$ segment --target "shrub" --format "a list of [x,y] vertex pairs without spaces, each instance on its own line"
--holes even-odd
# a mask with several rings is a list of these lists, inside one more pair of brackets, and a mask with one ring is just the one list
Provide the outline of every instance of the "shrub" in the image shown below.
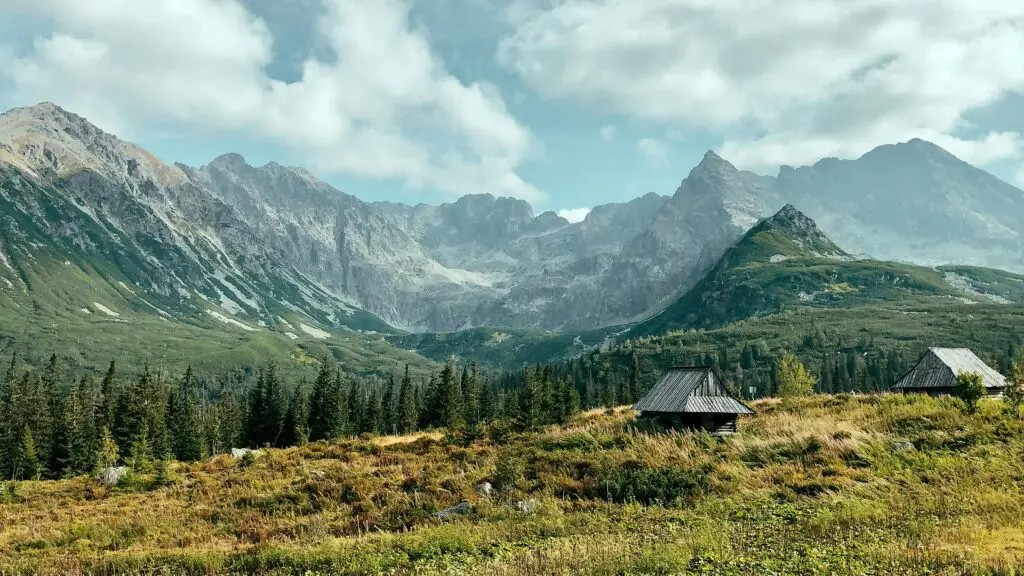
[[614,502],[638,502],[646,505],[655,504],[678,504],[685,499],[706,493],[710,487],[708,471],[671,466],[652,468],[641,468],[630,466],[611,469],[602,474],[591,492],[591,497],[606,498]]
[[956,379],[957,383],[953,391],[956,396],[965,402],[968,413],[974,413],[977,409],[977,404],[980,399],[985,396],[986,392],[982,375],[974,372],[968,372],[957,375]]
[[778,395],[783,398],[789,398],[813,395],[815,381],[807,372],[804,366],[795,355],[787,354],[780,362],[777,373],[778,387]]
[[495,472],[494,481],[494,487],[501,496],[509,496],[518,486],[523,479],[525,474],[525,464],[521,458],[517,456],[506,454],[499,457]]

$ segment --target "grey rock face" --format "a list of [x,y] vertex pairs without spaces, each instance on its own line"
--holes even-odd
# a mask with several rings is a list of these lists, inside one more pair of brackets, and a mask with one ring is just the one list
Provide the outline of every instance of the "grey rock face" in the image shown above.
[[1,250],[13,259],[32,263],[41,246],[56,245],[59,253],[79,253],[90,262],[109,262],[142,299],[169,312],[202,313],[209,303],[272,329],[284,313],[300,315],[318,326],[387,331],[385,324],[416,331],[450,331],[479,326],[581,330],[633,321],[652,315],[695,284],[749,228],[790,202],[817,222],[825,234],[856,254],[928,264],[964,263],[1024,270],[1024,192],[923,141],[881,147],[854,161],[827,159],[803,168],[782,167],[777,178],[740,171],[711,151],[668,198],[651,193],[626,203],[594,207],[583,222],[571,223],[551,212],[535,215],[527,202],[477,193],[440,206],[364,202],[316,179],[309,172],[272,163],[253,168],[239,154],[226,154],[199,168],[166,165],[142,149],[106,134],[78,116],[46,104],[0,114]]
[[934,144],[915,139],[901,144],[881,146],[855,160],[824,159],[812,166],[799,168],[782,167],[776,184],[782,194],[817,222],[820,227],[840,245],[851,251],[881,259],[905,261],[926,265],[965,264],[995,267],[1019,271],[1024,267],[1024,191],[960,160]]

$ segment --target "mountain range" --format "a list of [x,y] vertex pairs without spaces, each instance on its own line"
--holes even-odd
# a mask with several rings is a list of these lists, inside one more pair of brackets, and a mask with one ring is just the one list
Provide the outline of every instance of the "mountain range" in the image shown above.
[[[757,224],[792,203],[820,226],[825,257],[838,260],[867,257],[931,265],[977,264],[1024,271],[1024,192],[920,139],[878,148],[856,160],[825,159],[810,167],[783,167],[776,178],[743,172],[710,151],[670,196],[648,194],[628,202],[595,207],[582,222],[571,223],[551,212],[535,215],[527,202],[479,193],[440,206],[369,203],[331,187],[303,169],[271,164],[254,168],[237,154],[223,155],[200,167],[164,163],[146,151],[100,130],[81,117],[48,103],[0,114],[0,293],[22,294],[19,305],[28,306],[37,293],[83,278],[137,307],[165,317],[219,323],[224,328],[316,338],[330,332],[444,332],[483,326],[564,331],[585,331],[666,316],[657,314],[702,282]],[[117,313],[113,306],[67,288],[50,299],[64,310]],[[796,209],[787,209],[770,220],[796,216]]]

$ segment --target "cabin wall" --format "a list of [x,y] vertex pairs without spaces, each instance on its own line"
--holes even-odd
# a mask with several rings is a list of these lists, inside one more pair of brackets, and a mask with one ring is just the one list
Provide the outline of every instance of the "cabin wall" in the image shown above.
[[686,413],[669,413],[641,412],[641,419],[651,422],[657,426],[669,430],[702,430],[712,433],[727,434],[735,432],[738,426],[738,414]]

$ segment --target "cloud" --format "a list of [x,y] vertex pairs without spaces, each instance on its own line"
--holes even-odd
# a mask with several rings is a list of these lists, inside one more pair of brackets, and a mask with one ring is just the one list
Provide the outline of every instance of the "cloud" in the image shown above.
[[663,145],[658,141],[650,138],[642,138],[637,144],[639,149],[645,156],[651,160],[659,162],[663,161],[667,159],[667,151]]
[[609,142],[613,140],[615,136],[616,130],[615,126],[611,125],[606,125],[601,128],[600,133],[602,138],[607,142]]
[[1024,68],[1018,64],[1024,50],[1024,3],[999,0],[858,0],[765,0],[760,2],[689,0],[575,0],[571,2],[518,1],[507,16],[516,29],[500,43],[497,59],[545,97],[588,101],[611,111],[650,121],[708,130],[728,140],[722,148],[743,167],[762,169],[829,156],[856,156],[879,144],[919,137],[935,140],[989,162],[1022,154],[1016,133],[988,133],[966,123],[964,115],[1024,89]]
[[484,190],[537,202],[545,196],[518,175],[517,169],[534,147],[532,134],[509,113],[498,90],[489,84],[457,80],[435,54],[423,32],[409,26],[409,6],[401,0],[325,0],[315,31],[329,54],[303,62],[298,80],[288,83],[270,78],[265,71],[274,58],[274,39],[265,24],[236,0],[38,0],[30,9],[52,21],[52,31],[37,38],[27,55],[7,60],[0,73],[13,83],[15,98],[22,101],[52,100],[115,131],[134,126],[170,122],[184,123],[211,131],[236,131],[285,144],[307,158],[311,167],[320,171],[402,181],[413,187],[427,186],[458,194]]
[[563,209],[558,211],[557,215],[573,223],[582,222],[590,212],[591,208],[579,208],[575,209]]

